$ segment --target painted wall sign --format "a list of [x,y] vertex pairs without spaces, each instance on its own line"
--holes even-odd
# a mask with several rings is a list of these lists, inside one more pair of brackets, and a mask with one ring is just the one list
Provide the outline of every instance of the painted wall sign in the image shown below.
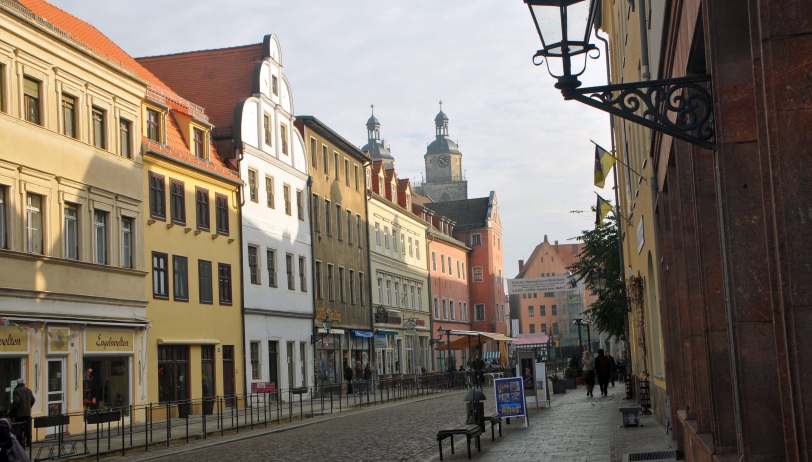
[[0,327],[0,354],[18,354],[27,353],[29,350],[28,327],[26,327],[21,331],[17,326],[10,326],[6,327]]
[[85,330],[85,352],[101,354],[110,353],[132,353],[134,350],[134,336],[132,330],[122,330],[99,327],[87,327]]
[[340,323],[342,318],[341,313],[328,308],[326,311],[322,308],[316,308],[316,319],[323,320],[328,315],[335,322]]
[[47,330],[48,342],[48,354],[67,354],[69,353],[71,338],[70,329],[66,327],[51,327],[49,326]]

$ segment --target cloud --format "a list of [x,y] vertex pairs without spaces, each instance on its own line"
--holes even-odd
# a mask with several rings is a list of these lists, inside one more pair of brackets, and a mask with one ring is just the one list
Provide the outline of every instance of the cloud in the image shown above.
[[[499,199],[504,229],[505,275],[516,275],[518,259],[526,259],[545,234],[562,242],[591,226],[591,214],[569,214],[569,210],[588,210],[595,201],[592,184],[593,148],[589,138],[609,147],[608,116],[578,102],[564,101],[544,66],[533,66],[530,59],[540,44],[528,12],[522,0],[500,1],[439,2],[434,0],[387,1],[229,1],[200,0],[193,3],[155,0],[100,2],[85,0],[52,0],[58,6],[94,25],[134,57],[258,43],[266,33],[274,33],[281,39],[284,71],[292,85],[296,113],[315,115],[359,147],[366,143],[365,123],[372,103],[382,124],[381,134],[391,144],[399,176],[421,179],[426,144],[434,138],[434,120],[440,99],[450,119],[450,138],[459,141],[471,197],[482,197],[495,190]],[[604,57],[588,63],[585,85],[605,84]],[[611,184],[601,194],[612,197]]]

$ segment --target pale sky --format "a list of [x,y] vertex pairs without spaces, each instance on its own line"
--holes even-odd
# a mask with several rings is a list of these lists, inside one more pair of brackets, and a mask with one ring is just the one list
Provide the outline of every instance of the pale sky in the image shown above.
[[[440,99],[448,116],[450,138],[459,142],[471,198],[487,196],[491,190],[496,191],[501,211],[506,277],[516,276],[518,259],[526,259],[545,234],[561,243],[592,226],[596,187],[592,186],[594,150],[590,138],[610,149],[608,115],[575,101],[565,102],[545,66],[535,67],[530,58],[541,45],[526,6],[521,0],[403,0],[227,1],[120,0],[104,2],[85,0],[51,0],[55,5],[94,25],[131,55],[137,57],[235,46],[260,42],[265,34],[277,34],[282,46],[283,70],[292,87],[295,115],[314,115],[357,146],[366,144],[366,124],[372,103],[381,125],[381,136],[390,142],[399,178],[420,179],[424,169],[423,158],[427,143],[434,139],[434,121]],[[604,55],[588,62],[584,85],[605,85]],[[614,199],[610,180],[599,192],[605,199]],[[570,210],[585,210],[584,214],[570,214]]]

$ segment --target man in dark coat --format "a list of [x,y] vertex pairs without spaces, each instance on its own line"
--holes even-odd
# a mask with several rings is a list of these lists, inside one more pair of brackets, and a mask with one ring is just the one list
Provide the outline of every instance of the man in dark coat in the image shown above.
[[25,386],[25,381],[22,377],[17,380],[17,385],[13,392],[13,401],[9,409],[9,413],[14,416],[15,423],[23,423],[22,439],[21,443],[25,446],[30,446],[32,439],[31,416],[31,407],[35,404],[36,400],[30,389]]
[[345,364],[344,375],[344,379],[346,380],[347,384],[347,394],[352,394],[353,392],[353,387],[352,383],[353,377],[353,369],[349,364]]
[[598,349],[598,356],[595,361],[595,371],[601,391],[601,396],[608,396],[608,383],[611,372],[611,363],[608,357],[604,355],[604,349]]
[[612,387],[615,387],[614,376],[618,369],[617,370],[617,365],[615,360],[613,356],[607,351],[607,356],[610,361],[610,379]]
[[475,379],[477,384],[481,387],[484,382],[484,376],[485,362],[481,358],[479,354],[477,354],[474,361],[472,363],[472,368],[475,372]]

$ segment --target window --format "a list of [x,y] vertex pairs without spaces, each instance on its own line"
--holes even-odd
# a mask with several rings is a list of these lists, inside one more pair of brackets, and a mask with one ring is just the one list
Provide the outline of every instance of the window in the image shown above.
[[105,120],[106,112],[99,108],[93,107],[92,109],[93,145],[98,148],[102,149],[106,149],[106,142],[105,138],[106,134]]
[[208,231],[210,226],[209,205],[209,199],[208,190],[196,187],[196,200],[197,222],[197,227],[199,230]]
[[250,342],[250,350],[251,372],[252,380],[260,380],[260,342]]
[[62,113],[62,134],[72,138],[76,138],[76,99],[70,96],[63,94],[61,99]]
[[288,155],[288,139],[287,128],[284,124],[281,124],[280,127],[281,149],[283,155]]
[[385,226],[384,229],[384,240],[385,248],[389,249],[389,232],[388,227]]
[[346,210],[347,237],[347,241],[349,245],[352,245],[352,213],[350,210]]
[[529,333],[535,333],[535,325],[533,324],[529,324]]
[[364,280],[364,273],[360,272],[359,273],[358,275],[359,279],[359,302],[361,306],[365,306],[365,301]]
[[544,292],[543,296],[546,297],[553,297],[555,296],[554,292]]
[[130,130],[131,132],[131,122],[127,120],[123,119],[119,119],[119,140],[120,156],[127,158],[132,158],[131,139]]
[[436,259],[436,252],[434,251],[433,250],[431,254],[432,270],[435,271],[437,270]]
[[272,75],[272,90],[273,94],[278,96],[278,77],[274,75]]
[[293,255],[289,254],[286,254],[286,268],[287,282],[287,286],[289,290],[295,290],[295,284],[293,262]]
[[454,302],[455,301],[451,300],[449,302],[450,320],[455,320],[456,318],[456,316]]
[[328,174],[329,170],[328,163],[328,149],[326,145],[322,145],[322,156],[323,170],[324,174]]
[[28,252],[39,253],[43,253],[43,247],[42,224],[43,226],[42,216],[43,196],[30,193],[27,194],[26,211],[26,247]]
[[155,298],[168,299],[168,257],[166,253],[152,252],[153,268],[153,297]]
[[528,306],[528,316],[530,317],[534,317],[534,307],[532,306]]
[[146,119],[147,129],[147,138],[155,142],[161,143],[161,135],[160,114],[157,110],[147,109],[146,111],[147,115]]
[[339,181],[340,168],[339,163],[339,153],[334,151],[333,156],[333,160],[335,179],[337,181]]
[[187,257],[173,255],[173,272],[174,294],[174,300],[179,301],[188,301],[188,276]]
[[380,304],[383,304],[384,297],[383,290],[383,282],[382,278],[378,278],[377,282],[379,299],[378,299]]
[[334,301],[334,297],[333,276],[333,265],[328,263],[327,268],[327,286],[328,298],[330,301]]
[[326,234],[329,236],[333,235],[332,234],[331,224],[330,211],[331,206],[330,201],[325,199],[325,218]]
[[316,295],[317,299],[323,299],[322,288],[321,265],[321,261],[315,261],[315,283]]
[[180,225],[185,225],[185,198],[184,183],[170,178],[170,214],[171,222]]
[[497,246],[498,250],[501,250],[501,238],[497,237]]
[[[7,238],[7,215],[6,205],[7,187],[0,185],[0,248],[4,249],[8,247]],[[2,76],[3,67],[0,67],[0,76]],[[0,84],[2,84],[2,77],[0,77]],[[2,94],[1,90],[0,94]],[[0,110],[2,110],[1,106]]]
[[409,256],[412,257],[413,255],[413,241],[412,237],[410,237],[408,238],[408,242]]
[[260,277],[258,255],[259,250],[257,246],[252,245],[248,245],[248,263],[249,267],[250,283],[258,285],[261,284]]
[[304,212],[303,195],[303,191],[297,189],[296,194],[296,199],[297,211],[298,219],[302,221],[304,221],[305,217]]
[[257,172],[249,168],[248,173],[249,197],[252,202],[258,203],[257,178]]
[[318,195],[313,194],[312,200],[312,204],[311,213],[313,221],[313,227],[315,232],[320,232],[319,221],[319,206]]
[[276,268],[276,251],[272,249],[267,249],[266,254],[268,277],[269,283],[269,287],[277,287]]
[[361,223],[361,218],[360,214],[356,214],[356,232],[358,247],[362,249],[362,242]]
[[533,294],[533,298],[537,298],[537,293],[533,293],[532,296]]
[[341,303],[345,303],[345,289],[344,285],[345,281],[344,276],[344,271],[345,271],[343,267],[338,267],[338,284],[339,300]]
[[551,313],[553,316],[557,316],[557,305],[552,305],[551,308]]
[[547,324],[545,323],[541,323],[541,332],[542,334],[546,334],[547,332]]
[[374,227],[375,229],[375,237],[376,243],[379,247],[381,245],[380,226],[380,224],[379,223],[375,223]]
[[150,172],[149,175],[149,184],[150,216],[156,219],[165,220],[165,178],[161,175]]
[[200,303],[209,304],[213,303],[212,269],[212,264],[210,261],[202,260],[198,260],[199,291],[199,295]]
[[422,288],[418,287],[417,290],[418,309],[419,309],[421,312],[423,307],[422,302]]
[[447,300],[446,299],[442,299],[442,319],[448,319],[447,302]]
[[483,272],[482,267],[474,267],[472,268],[473,274],[473,281],[475,282],[479,282],[483,281]]
[[354,274],[354,270],[349,270],[349,286],[350,304],[355,304],[355,294],[354,289],[355,285]]
[[273,177],[266,176],[266,203],[268,208],[275,208],[274,184],[274,181]]
[[418,260],[420,260],[420,247],[419,240],[415,240],[415,258]]
[[198,158],[205,160],[207,159],[206,153],[205,140],[205,134],[203,130],[197,128],[193,128],[193,154]]
[[300,255],[298,259],[299,267],[298,265],[300,284],[300,292],[307,292],[307,279],[306,258]]
[[391,280],[387,280],[386,283],[386,291],[387,305],[392,305]]
[[502,283],[502,271],[500,268],[498,271],[498,281],[501,285]]
[[77,207],[71,204],[67,204],[64,210],[64,229],[65,251],[65,258],[72,259],[78,259],[79,255],[78,242],[79,244],[78,233],[78,212]]
[[360,191],[359,174],[359,167],[358,165],[354,165],[354,183],[356,191]]
[[439,311],[439,302],[437,297],[435,297],[433,301],[434,303],[434,316],[437,320],[438,319],[440,318]]
[[344,169],[345,183],[348,187],[350,184],[350,164],[348,159],[344,159]]
[[552,326],[553,333],[554,335],[558,335],[559,332],[559,328],[557,323],[553,323]]
[[539,312],[540,316],[546,316],[546,307],[545,305],[541,305],[539,308]]
[[459,260],[456,262],[457,276],[459,278],[461,278],[461,263]]
[[336,204],[336,224],[337,236],[338,240],[342,240],[342,219],[343,219],[341,211],[341,206],[340,204]]
[[231,269],[231,264],[218,263],[218,276],[219,298],[219,303],[222,305],[232,305],[232,292]]
[[485,305],[483,304],[475,304],[475,321],[484,321],[485,319]]
[[475,246],[482,245],[481,236],[480,234],[471,234],[471,241],[470,246]]
[[272,137],[271,122],[271,118],[269,114],[265,113],[263,116],[263,123],[264,141],[265,145],[272,146]]
[[289,216],[292,214],[291,195],[290,190],[290,186],[283,183],[283,198],[284,202],[285,214]]
[[452,265],[452,261],[451,256],[448,256],[448,260],[447,258],[448,264],[448,273],[449,275],[453,275]]
[[225,235],[229,234],[228,202],[227,196],[217,193],[215,195],[216,219],[216,226],[217,234]]
[[41,124],[40,109],[40,82],[26,76],[25,75],[23,84],[24,98],[25,120],[32,123]]
[[400,252],[405,255],[406,251],[405,238],[404,233],[401,232],[400,237],[400,245],[401,249]]
[[440,257],[441,265],[441,273],[445,274],[445,257],[442,253]]
[[122,262],[122,267],[129,268],[134,268],[133,251],[133,232],[134,228],[133,223],[133,219],[128,217],[123,217],[121,223],[121,234]]
[[94,228],[95,250],[95,263],[106,264],[108,263],[107,241],[107,225],[108,213],[98,210],[94,210]]
[[310,150],[312,166],[314,171],[317,171],[318,161],[317,163],[316,143],[316,139],[311,137],[310,140]]

